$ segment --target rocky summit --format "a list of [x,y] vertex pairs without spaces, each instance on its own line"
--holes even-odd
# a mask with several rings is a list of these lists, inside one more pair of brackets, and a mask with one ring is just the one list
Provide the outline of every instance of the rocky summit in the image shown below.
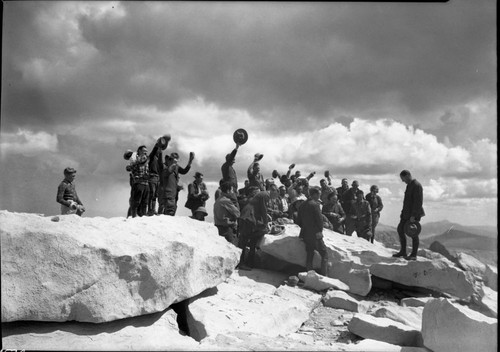
[[[323,276],[314,271],[305,271],[305,250],[296,225],[287,225],[283,234],[265,236],[260,244],[258,267],[248,270],[238,269],[240,250],[219,236],[214,225],[185,217],[157,216],[128,219],[122,218],[83,218],[73,215],[51,217],[0,211],[1,259],[2,347],[9,349],[31,349],[89,351],[94,350],[187,350],[191,351],[224,350],[357,351],[442,352],[495,351],[497,346],[497,302],[496,267],[487,264],[482,271],[479,263],[462,267],[439,254],[422,248],[416,262],[391,257],[394,251],[377,242],[373,244],[355,236],[349,237],[325,230],[325,240],[329,253],[329,276]],[[319,268],[319,257],[315,257],[315,266]]]
[[2,322],[22,320],[62,322],[71,320],[98,323],[163,311],[173,303],[185,300],[221,283],[230,276],[239,260],[240,250],[229,244],[219,236],[215,227],[211,224],[184,217],[159,216],[152,218],[84,218],[74,215],[60,216],[53,218],[30,214],[0,211],[1,233],[1,312]]

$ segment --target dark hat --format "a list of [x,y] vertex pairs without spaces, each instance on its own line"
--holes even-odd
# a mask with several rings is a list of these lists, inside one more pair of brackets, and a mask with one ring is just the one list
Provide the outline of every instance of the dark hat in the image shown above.
[[200,172],[195,172],[194,178],[195,177],[196,178],[205,176]]
[[254,155],[256,161],[260,161],[263,157],[264,155],[260,153],[256,153],[255,156]]
[[421,230],[421,226],[419,222],[410,222],[410,220],[409,220],[405,222],[404,226],[404,230],[405,234],[412,238],[416,237],[420,234]]
[[199,207],[195,210],[195,214],[197,212],[202,212],[200,213],[204,214],[204,216],[208,216],[208,214],[205,208],[206,207],[199,206],[201,207]]
[[330,173],[327,169],[324,173],[324,176],[328,178],[330,177]]
[[247,131],[241,128],[235,131],[233,135],[233,141],[238,144],[241,144],[239,145],[245,144],[248,139],[248,135]]
[[67,175],[71,174],[76,173],[76,170],[74,168],[68,167],[64,169],[64,174]]
[[170,134],[166,134],[158,139],[157,141],[160,146],[161,149],[164,150],[165,150],[168,144],[168,143],[171,139],[171,138]]
[[279,176],[278,171],[277,170],[273,170],[272,173],[272,177],[275,178]]
[[179,159],[179,154],[175,152],[174,152],[170,154],[170,157],[174,159]]
[[133,151],[129,149],[124,153],[124,155],[123,156],[125,160],[129,160],[133,154]]

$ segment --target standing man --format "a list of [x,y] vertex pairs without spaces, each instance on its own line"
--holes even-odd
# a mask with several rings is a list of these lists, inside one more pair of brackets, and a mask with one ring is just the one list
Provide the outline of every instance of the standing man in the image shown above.
[[310,189],[310,198],[302,203],[298,211],[297,223],[301,228],[301,235],[304,241],[306,248],[306,267],[307,271],[313,270],[313,263],[314,251],[317,250],[321,256],[321,269],[319,275],[328,276],[328,255],[326,246],[323,240],[323,219],[319,202],[321,194],[320,189],[314,187]]
[[338,196],[339,201],[342,206],[344,206],[343,201],[343,196],[346,191],[349,190],[348,181],[345,177],[341,181],[341,187],[336,188],[336,189]]
[[236,146],[231,153],[226,155],[225,159],[226,159],[225,163],[221,167],[222,174],[222,178],[224,182],[229,182],[233,188],[233,193],[237,195],[238,189],[237,176],[233,166],[235,162],[235,158],[237,151],[241,144],[236,143]]
[[351,214],[351,207],[352,203],[357,199],[356,194],[359,188],[359,184],[357,180],[352,181],[352,187],[343,193],[342,198],[341,204],[344,210],[347,215],[345,223],[346,231],[346,235],[351,236],[355,228],[355,223],[352,218],[349,214]]
[[263,191],[265,190],[265,182],[263,176],[260,171],[260,167],[259,162],[263,157],[263,154],[257,153],[256,153],[254,157],[254,161],[250,164],[248,169],[247,171],[247,175],[249,182],[249,186],[254,186],[259,187],[260,190]]
[[194,176],[195,180],[188,185],[188,193],[186,202],[185,207],[192,211],[192,217],[197,220],[204,221],[204,216],[202,211],[196,211],[201,207],[203,211],[206,204],[206,200],[210,199],[207,191],[207,187],[203,181],[203,174],[200,172],[196,172]]
[[190,152],[188,163],[184,169],[178,165],[179,154],[174,152],[165,157],[165,166],[161,172],[160,181],[160,190],[162,201],[161,210],[161,214],[174,216],[176,212],[179,187],[178,183],[179,181],[179,174],[187,174],[191,167],[192,162],[194,158],[194,153]]
[[222,182],[220,188],[222,192],[214,204],[214,223],[218,230],[219,235],[224,237],[229,242],[236,246],[238,242],[237,234],[236,236],[237,223],[240,213],[239,209],[233,203],[229,194],[233,192],[233,185],[229,182]]
[[133,184],[132,189],[131,216],[134,217],[139,216],[141,217],[147,214],[147,210],[149,198],[149,176],[148,151],[145,145],[140,145],[137,150],[137,157],[136,161],[131,163],[131,165],[127,166],[127,170],[131,171]]
[[56,201],[61,204],[61,215],[71,214],[75,214],[81,216],[85,209],[82,203],[77,194],[75,186],[73,182],[76,176],[76,170],[70,167],[68,167],[63,170],[64,175],[64,179],[59,185],[57,194]]
[[366,195],[366,200],[369,202],[372,214],[372,232],[371,243],[373,243],[375,235],[375,229],[379,221],[380,216],[380,212],[383,208],[383,204],[380,196],[378,195],[379,189],[377,185],[372,185],[370,189],[370,193]]
[[320,181],[321,191],[321,200],[323,205],[327,203],[329,195],[332,193],[337,193],[336,189],[327,185],[327,181],[325,179],[321,179]]
[[410,171],[404,170],[400,172],[400,177],[403,182],[407,184],[404,196],[403,207],[400,218],[401,219],[397,229],[401,245],[401,248],[399,252],[393,255],[393,257],[403,257],[408,260],[416,260],[419,244],[418,234],[412,237],[412,250],[410,255],[406,257],[406,242],[405,225],[407,222],[412,223],[418,223],[425,214],[423,207],[423,187],[416,179],[412,178]]

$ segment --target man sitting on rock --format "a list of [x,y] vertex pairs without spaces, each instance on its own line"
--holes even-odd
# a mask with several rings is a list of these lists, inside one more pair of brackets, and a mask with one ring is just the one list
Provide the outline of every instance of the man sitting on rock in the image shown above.
[[220,187],[221,191],[219,198],[214,202],[214,224],[218,229],[219,235],[225,237],[226,240],[236,246],[238,242],[237,235],[236,237],[237,222],[240,215],[239,209],[233,203],[231,194],[233,191],[233,186],[231,182],[223,181]]
[[331,192],[328,196],[326,204],[323,205],[322,212],[328,218],[332,225],[334,231],[343,234],[344,232],[344,227],[345,213],[342,207],[338,201],[338,197],[336,192]]
[[321,256],[321,269],[319,274],[326,276],[328,276],[328,255],[326,246],[323,240],[323,219],[319,202],[321,194],[320,188],[313,187],[309,189],[310,198],[303,202],[298,210],[297,223],[301,228],[301,237],[302,237],[306,247],[306,267],[307,271],[313,270],[313,263],[314,251],[317,250]]
[[364,198],[364,192],[358,189],[356,193],[356,201],[351,202],[350,212],[349,216],[353,224],[358,237],[363,238],[370,242],[372,236],[371,229],[372,218],[370,205]]

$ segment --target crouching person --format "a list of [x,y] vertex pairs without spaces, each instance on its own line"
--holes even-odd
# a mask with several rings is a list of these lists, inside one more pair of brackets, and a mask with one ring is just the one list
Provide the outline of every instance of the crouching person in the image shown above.
[[236,234],[237,220],[240,215],[240,211],[233,203],[230,195],[233,189],[231,182],[222,182],[220,187],[221,191],[219,198],[218,197],[214,204],[214,224],[218,229],[219,235],[225,237],[227,241],[237,246],[238,241]]
[[301,235],[304,241],[306,248],[306,267],[307,271],[313,270],[313,264],[314,250],[318,251],[321,256],[321,268],[319,274],[324,276],[328,276],[328,255],[326,246],[323,240],[323,219],[319,203],[321,192],[319,188],[314,187],[309,189],[310,198],[302,203],[298,211],[297,223],[301,228]]

